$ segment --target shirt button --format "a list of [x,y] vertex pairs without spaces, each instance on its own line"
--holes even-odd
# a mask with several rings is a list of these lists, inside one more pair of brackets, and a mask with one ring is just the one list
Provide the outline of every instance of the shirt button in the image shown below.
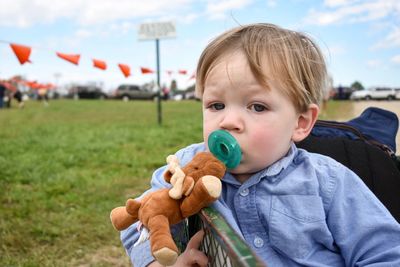
[[259,248],[263,247],[264,243],[263,239],[259,238],[261,237],[256,237],[253,242],[255,247]]
[[248,195],[249,193],[249,189],[245,188],[247,189],[243,189],[240,193],[240,195],[244,197]]

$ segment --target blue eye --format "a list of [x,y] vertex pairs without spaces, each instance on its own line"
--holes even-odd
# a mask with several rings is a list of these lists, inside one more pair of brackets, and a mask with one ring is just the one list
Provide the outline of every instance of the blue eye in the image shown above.
[[225,108],[225,105],[222,103],[214,103],[210,105],[211,108],[215,110],[221,110]]
[[250,109],[256,112],[262,112],[267,110],[267,109],[264,105],[258,104],[252,104],[250,107]]

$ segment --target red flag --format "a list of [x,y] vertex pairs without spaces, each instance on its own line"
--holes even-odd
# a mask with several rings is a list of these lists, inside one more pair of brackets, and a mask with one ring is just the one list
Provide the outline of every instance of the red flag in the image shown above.
[[31,61],[29,59],[31,51],[31,49],[30,47],[16,44],[10,44],[11,47],[19,61],[21,65],[22,65],[27,62],[31,63]]
[[130,76],[130,67],[128,65],[122,64],[118,64],[119,67],[122,72],[126,78]]
[[40,84],[38,83],[36,82],[38,81],[26,81],[26,85],[32,89],[36,89],[40,88]]
[[155,72],[153,70],[149,68],[141,67],[141,70],[142,74],[150,74]]
[[31,87],[31,85],[35,82],[27,81],[23,81],[22,84],[26,86]]
[[65,54],[57,52],[56,51],[57,56],[67,61],[68,61],[73,64],[78,65],[79,63],[80,55],[78,54]]
[[100,69],[105,70],[106,70],[107,66],[105,61],[94,59],[92,59],[93,62],[93,66]]
[[187,75],[187,70],[179,70],[178,73],[183,75]]
[[15,92],[17,88],[10,82],[8,81],[2,81],[4,82],[0,82],[0,84],[2,84],[9,90],[14,92],[14,90]]
[[170,77],[172,75],[173,71],[169,70],[167,70],[166,72]]

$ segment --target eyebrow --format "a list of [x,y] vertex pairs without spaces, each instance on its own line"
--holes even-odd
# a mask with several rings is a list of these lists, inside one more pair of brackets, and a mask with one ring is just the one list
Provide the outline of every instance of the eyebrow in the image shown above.
[[224,95],[225,94],[223,90],[222,90],[216,86],[206,86],[204,87],[203,96],[206,94],[214,97],[219,97]]

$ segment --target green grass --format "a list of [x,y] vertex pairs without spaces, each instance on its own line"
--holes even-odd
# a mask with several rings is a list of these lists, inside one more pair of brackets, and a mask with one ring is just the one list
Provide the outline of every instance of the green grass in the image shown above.
[[[39,102],[30,101],[22,111],[16,108],[0,110],[0,266],[128,266],[129,262],[120,243],[118,232],[112,228],[109,218],[109,213],[114,207],[122,205],[128,197],[138,195],[148,187],[152,172],[160,166],[164,165],[166,156],[189,144],[202,141],[201,104],[195,101],[163,102],[163,126],[157,124],[157,111],[155,102],[133,101],[126,103],[119,101],[84,101],[59,100],[50,102],[50,106],[45,107]],[[347,102],[330,102],[323,118],[339,118],[350,109]]]

